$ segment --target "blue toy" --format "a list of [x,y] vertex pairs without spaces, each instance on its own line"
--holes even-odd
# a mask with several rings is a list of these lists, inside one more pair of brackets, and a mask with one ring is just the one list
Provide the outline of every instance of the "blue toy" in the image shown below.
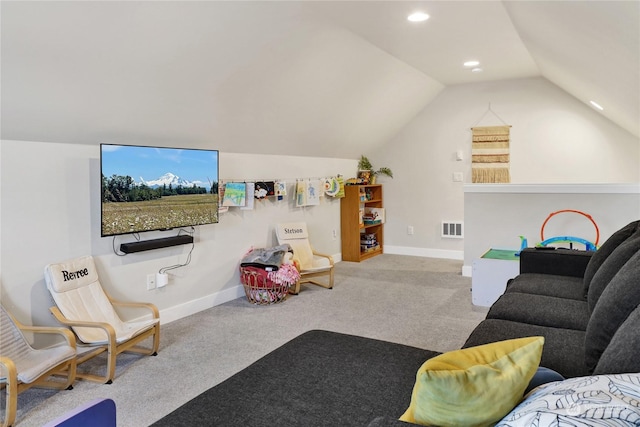
[[558,236],[554,237],[544,240],[535,246],[544,247],[551,243],[555,243],[560,242],[564,243],[567,242],[574,242],[584,244],[587,251],[595,251],[597,248],[595,244],[586,240],[582,238],[570,236]]
[[528,243],[527,238],[521,235],[521,236],[518,237],[521,239],[521,244],[520,249],[516,254],[515,252],[515,256],[520,256],[520,252],[526,248],[528,247]]
[[[536,247],[543,248],[552,243],[564,243],[569,242],[571,248],[573,242],[579,243],[585,245],[585,250],[590,251],[596,251],[600,235],[598,226],[593,218],[589,215],[581,211],[569,209],[565,209],[550,214],[543,223],[540,234],[542,241],[536,245]],[[546,239],[544,237],[544,229],[548,221],[554,216],[560,213],[576,213],[588,218],[595,227],[596,235],[596,241],[593,243],[583,238],[571,236],[558,236]],[[514,255],[519,256],[521,251],[528,247],[527,239],[523,236],[519,236],[521,240],[521,244],[520,251]]]

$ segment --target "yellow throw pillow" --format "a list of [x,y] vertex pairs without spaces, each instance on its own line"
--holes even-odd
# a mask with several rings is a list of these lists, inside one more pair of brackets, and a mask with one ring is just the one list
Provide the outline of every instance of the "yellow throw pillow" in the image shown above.
[[485,426],[494,424],[506,415],[521,401],[525,389],[539,366],[544,342],[544,337],[530,337],[504,341],[448,352],[427,360],[418,370],[409,408],[399,420],[424,425],[447,426]]

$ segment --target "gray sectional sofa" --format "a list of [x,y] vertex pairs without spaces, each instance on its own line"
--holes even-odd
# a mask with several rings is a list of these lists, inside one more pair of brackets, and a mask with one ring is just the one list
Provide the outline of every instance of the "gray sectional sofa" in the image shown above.
[[520,274],[509,282],[505,292],[491,307],[484,321],[479,324],[466,341],[464,348],[512,338],[536,335],[545,336],[541,366],[552,369],[567,377],[628,372],[640,372],[640,357],[636,356],[640,349],[640,266],[640,221],[635,221],[616,232],[595,252],[576,251],[560,249],[553,250],[527,249],[521,253]]
[[[522,421],[527,414],[535,417],[539,425],[547,425],[539,417],[550,417],[561,425],[570,425],[579,416],[581,425],[640,425],[640,408],[611,409],[615,398],[622,398],[621,403],[640,401],[640,230],[640,221],[636,221],[616,232],[596,252],[527,249],[521,253],[521,273],[509,282],[506,291],[490,309],[485,319],[472,332],[464,347],[529,336],[545,336],[541,366],[556,371],[566,378],[590,376],[589,380],[567,384],[589,412],[578,414],[579,407],[560,408],[565,413],[527,413],[531,407],[539,408],[542,401],[567,392],[563,381],[549,384],[559,385],[561,391],[551,390],[546,397],[544,387],[526,398],[540,399],[531,405],[526,401],[500,422],[498,426],[532,425]],[[377,340],[325,331],[309,331],[260,359],[250,366],[192,400],[155,423],[156,427],[206,425],[245,426],[409,426],[398,420],[409,404],[418,369],[425,360],[437,356],[437,352]],[[615,419],[609,424],[600,419],[590,424],[585,419],[594,414]],[[591,395],[598,399],[592,402],[584,399]],[[602,389],[595,389],[597,384],[605,384]],[[522,414],[516,411],[524,405]]]

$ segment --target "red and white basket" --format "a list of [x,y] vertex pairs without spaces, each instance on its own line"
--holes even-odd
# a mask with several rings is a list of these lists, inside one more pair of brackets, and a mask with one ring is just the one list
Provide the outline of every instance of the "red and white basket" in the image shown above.
[[270,272],[260,268],[252,267],[240,267],[240,278],[244,288],[246,296],[251,303],[259,305],[264,305],[278,303],[284,301],[288,293],[290,285],[289,283],[278,284],[269,278]]

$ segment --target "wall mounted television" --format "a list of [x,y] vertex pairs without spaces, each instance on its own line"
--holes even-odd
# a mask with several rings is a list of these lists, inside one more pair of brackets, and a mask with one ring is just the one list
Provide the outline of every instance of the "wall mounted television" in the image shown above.
[[219,154],[217,150],[173,148],[108,144],[100,144],[101,181],[101,237],[218,223],[218,198]]

